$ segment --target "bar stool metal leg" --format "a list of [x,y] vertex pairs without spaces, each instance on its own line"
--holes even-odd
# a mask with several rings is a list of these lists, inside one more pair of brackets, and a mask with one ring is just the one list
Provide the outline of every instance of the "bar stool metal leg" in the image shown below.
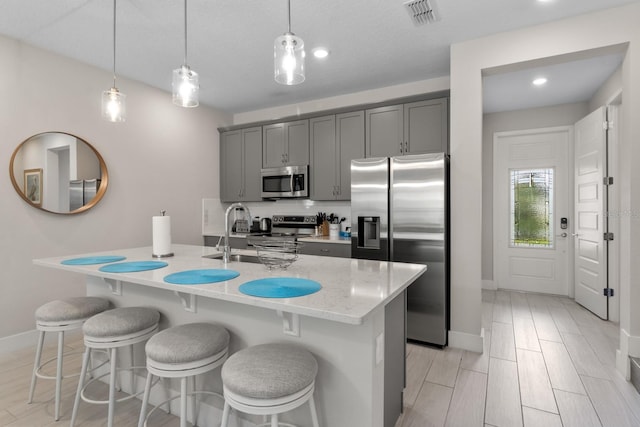
[[113,421],[115,406],[115,386],[117,369],[116,362],[117,353],[116,348],[112,348],[110,352],[110,368],[109,391],[108,418],[107,427],[113,427]]
[[187,409],[187,377],[183,377],[181,380],[181,385],[180,408],[180,427],[187,427],[187,421],[186,417]]
[[55,398],[55,404],[54,417],[55,421],[58,421],[60,417],[60,403],[62,380],[63,358],[64,335],[64,331],[58,331],[58,340],[57,363],[56,381]]
[[88,364],[91,353],[91,348],[86,348],[84,353],[81,370],[80,376],[74,402],[71,419],[70,427],[74,427],[80,400],[85,376],[86,376]]
[[42,329],[39,334],[33,370],[29,395],[27,403],[32,403],[34,394],[37,377],[36,373],[40,365],[43,345],[45,333]]

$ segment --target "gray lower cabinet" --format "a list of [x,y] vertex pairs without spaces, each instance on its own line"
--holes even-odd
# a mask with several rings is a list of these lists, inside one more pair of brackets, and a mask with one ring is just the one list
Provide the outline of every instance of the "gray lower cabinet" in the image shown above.
[[299,120],[299,121],[280,123],[262,126],[263,136],[262,167],[266,168],[271,167],[277,167],[293,165],[309,165],[309,120]]
[[220,140],[220,192],[221,200],[226,202],[245,201],[261,201],[261,180],[260,173],[262,160],[262,127],[253,127],[234,131],[222,132]]
[[448,103],[446,98],[440,98],[410,103],[382,107],[366,110],[366,157],[380,157],[439,152],[448,152]]
[[[229,242],[231,249],[247,249],[248,247],[247,243],[247,239],[243,237],[237,237],[229,236]],[[222,247],[224,244],[224,236],[208,236],[204,236],[204,246],[215,247],[220,240],[220,249],[222,252]]]
[[312,255],[336,257],[351,258],[351,244],[329,243],[322,243],[308,242],[304,241],[301,245],[299,250],[301,254]]
[[311,180],[310,185],[311,193],[310,197],[314,200],[350,200],[351,196],[350,179],[350,166],[351,160],[364,157],[364,110],[315,118],[309,121],[311,153]]

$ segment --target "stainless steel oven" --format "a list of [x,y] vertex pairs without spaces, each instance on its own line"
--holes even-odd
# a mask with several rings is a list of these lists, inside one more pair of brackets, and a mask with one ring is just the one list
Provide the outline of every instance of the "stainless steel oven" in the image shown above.
[[259,233],[248,235],[246,239],[249,246],[255,243],[263,243],[269,241],[296,241],[298,237],[310,236],[314,234],[316,225],[316,215],[279,215],[272,215],[272,227],[270,233]]
[[262,184],[261,197],[267,199],[290,198],[303,198],[309,196],[309,184],[308,180],[309,172],[309,168],[307,164],[300,166],[290,166],[275,168],[267,168],[261,170]]

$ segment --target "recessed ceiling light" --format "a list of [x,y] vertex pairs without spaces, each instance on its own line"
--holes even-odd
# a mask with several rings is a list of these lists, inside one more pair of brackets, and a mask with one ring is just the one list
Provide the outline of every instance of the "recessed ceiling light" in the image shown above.
[[314,57],[322,59],[322,58],[326,58],[329,54],[329,52],[326,48],[320,47],[319,47],[312,50]]
[[536,86],[541,86],[547,83],[547,79],[543,77],[541,77],[533,80],[532,83]]

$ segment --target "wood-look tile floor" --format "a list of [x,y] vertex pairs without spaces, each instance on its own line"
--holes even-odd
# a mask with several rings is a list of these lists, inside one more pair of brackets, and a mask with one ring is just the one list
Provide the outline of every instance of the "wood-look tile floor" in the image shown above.
[[[74,377],[63,380],[61,404],[61,417],[58,422],[54,422],[54,395],[55,381],[38,379],[33,403],[27,404],[28,393],[35,351],[35,347],[0,355],[0,426],[22,427],[69,426],[78,377]],[[106,427],[107,405],[95,405],[81,402],[76,423],[77,427]],[[66,351],[78,352],[64,358],[64,374],[71,375],[80,371],[83,346],[81,334],[66,337],[65,341]],[[138,398],[117,404],[114,422],[114,426],[137,426],[141,402]],[[149,420],[149,426],[162,427],[179,426],[179,418],[161,411],[156,411]],[[91,398],[104,399],[108,397],[108,386],[102,383],[96,383],[90,387]],[[56,342],[45,346],[42,359],[44,361],[54,356],[56,351]],[[46,366],[44,372],[49,375],[55,374],[55,362]]]
[[568,298],[504,291],[483,291],[483,308],[482,325],[485,331],[485,346],[483,355],[449,348],[442,350],[408,344],[407,349],[407,387],[405,393],[405,410],[395,427],[459,426],[464,427],[581,427],[594,426],[613,427],[640,426],[640,393],[615,370],[615,351],[618,347],[619,334],[618,325],[601,320]]

